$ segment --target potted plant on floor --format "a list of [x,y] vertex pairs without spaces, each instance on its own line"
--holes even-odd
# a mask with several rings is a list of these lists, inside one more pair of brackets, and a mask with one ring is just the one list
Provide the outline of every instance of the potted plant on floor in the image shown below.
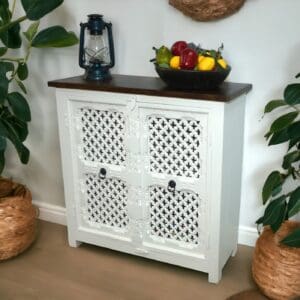
[[[18,1],[0,0],[0,38],[1,42],[0,51],[0,175],[5,167],[5,155],[8,140],[13,144],[22,163],[27,165],[31,151],[23,144],[28,135],[28,124],[31,120],[30,108],[26,99],[27,89],[24,83],[29,74],[28,63],[32,48],[65,47],[77,44],[78,40],[74,32],[67,32],[62,26],[53,26],[39,31],[40,19],[61,5],[64,0],[19,0],[25,14],[16,18],[15,9]],[[35,237],[35,226],[36,213],[31,201],[31,194],[27,188],[8,179],[0,178],[0,261],[14,256],[25,250],[33,241]],[[24,56],[20,57],[13,56],[16,52],[11,50],[20,49],[24,50]],[[22,28],[25,20],[28,24],[23,32]]]
[[[300,222],[289,220],[299,214],[300,210],[300,94],[300,83],[295,83],[287,86],[284,91],[284,99],[280,100],[273,100],[268,103],[265,108],[265,113],[281,110],[280,116],[277,116],[273,122],[268,132],[265,136],[270,146],[284,143],[288,143],[288,150],[283,156],[281,169],[272,171],[267,178],[264,184],[262,194],[263,203],[266,207],[264,214],[261,218],[257,220],[257,224],[264,226],[263,232],[260,236],[256,244],[253,260],[252,269],[254,279],[263,293],[272,299],[295,299],[300,296]],[[300,77],[300,73],[296,77]]]

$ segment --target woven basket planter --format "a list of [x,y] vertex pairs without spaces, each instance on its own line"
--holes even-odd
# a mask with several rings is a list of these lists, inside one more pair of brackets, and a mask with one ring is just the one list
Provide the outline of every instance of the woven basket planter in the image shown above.
[[36,235],[36,225],[37,209],[32,204],[31,192],[24,186],[13,182],[7,179],[0,179],[0,261],[11,258],[21,253],[29,247],[35,239]]
[[299,299],[300,297],[300,249],[298,248],[290,247],[280,244],[280,241],[295,229],[300,227],[300,222],[286,221],[275,235],[269,227],[265,227],[263,232],[257,241],[252,264],[252,271],[253,277],[258,286],[263,293],[270,298],[278,300]]
[[186,15],[198,21],[209,21],[218,19],[223,18],[232,14],[236,12],[241,8],[245,1],[246,0],[169,0],[169,4],[182,12]]

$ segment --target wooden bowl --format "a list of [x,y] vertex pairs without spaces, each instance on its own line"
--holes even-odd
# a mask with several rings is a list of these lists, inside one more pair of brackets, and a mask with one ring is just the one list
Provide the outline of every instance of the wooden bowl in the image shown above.
[[156,71],[161,79],[170,87],[177,89],[186,89],[211,90],[217,88],[221,84],[222,84],[229,74],[232,68],[228,66],[226,69],[221,69],[210,71],[185,70],[179,70],[167,68],[160,67],[155,64]]

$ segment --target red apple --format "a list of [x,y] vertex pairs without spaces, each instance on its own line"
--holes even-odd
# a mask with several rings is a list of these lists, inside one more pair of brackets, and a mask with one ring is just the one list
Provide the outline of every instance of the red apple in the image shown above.
[[184,41],[178,41],[176,42],[175,42],[171,48],[172,55],[175,56],[180,56],[181,52],[185,49],[187,48],[188,44]]

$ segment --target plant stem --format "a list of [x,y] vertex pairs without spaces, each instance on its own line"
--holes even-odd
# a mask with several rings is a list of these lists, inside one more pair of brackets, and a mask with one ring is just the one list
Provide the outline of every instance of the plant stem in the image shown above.
[[15,20],[0,27],[0,33],[1,33],[8,30],[9,29],[15,25],[22,22],[26,20],[27,18],[28,17],[24,16],[22,17],[21,17]]
[[31,53],[31,51],[32,45],[30,41],[30,44],[28,46],[26,55],[24,59],[24,63],[28,63],[27,62]]
[[0,58],[0,61],[7,61],[16,62],[20,62],[24,61],[24,58],[12,58],[8,57],[10,58]]
[[[28,60],[30,55],[32,46],[30,42],[30,44],[28,46],[26,54],[24,58],[17,59],[16,61],[19,63],[25,63],[23,64],[27,63]],[[18,71],[17,67],[14,72],[11,76],[10,80],[9,80],[10,82],[14,80],[16,75],[17,75],[17,69]]]

